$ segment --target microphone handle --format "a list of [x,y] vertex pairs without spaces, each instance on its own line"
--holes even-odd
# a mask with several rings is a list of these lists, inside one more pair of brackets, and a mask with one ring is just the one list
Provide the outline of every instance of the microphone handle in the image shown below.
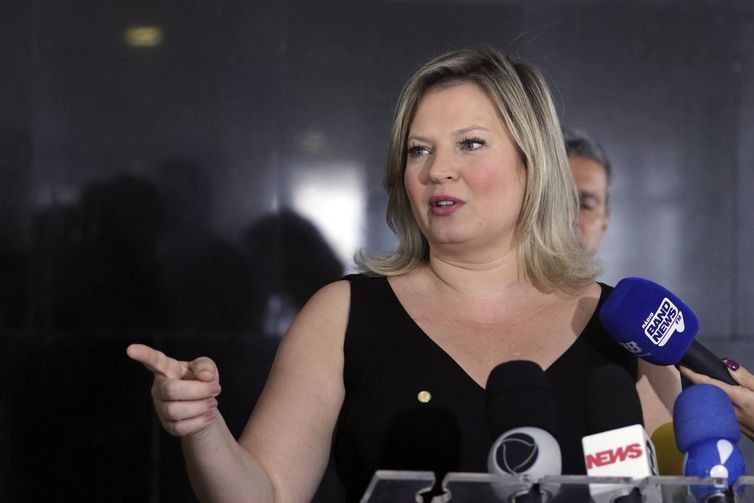
[[700,343],[694,340],[682,358],[679,363],[695,372],[705,375],[732,385],[738,385],[730,375],[726,365],[715,355]]
[[538,484],[534,484],[528,492],[516,495],[511,498],[511,503],[541,503],[544,501],[542,493],[539,490]]
[[704,499],[704,503],[735,503],[735,497],[730,489],[725,491],[725,492],[712,495]]
[[627,494],[618,497],[611,501],[615,503],[642,503],[644,500],[643,496],[638,488],[635,487]]

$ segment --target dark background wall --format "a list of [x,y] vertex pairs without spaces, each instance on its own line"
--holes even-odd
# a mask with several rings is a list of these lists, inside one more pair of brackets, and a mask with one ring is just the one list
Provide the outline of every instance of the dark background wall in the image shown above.
[[[421,62],[448,49],[488,42],[531,61],[549,77],[563,123],[588,130],[604,144],[614,162],[613,221],[601,255],[609,284],[629,275],[651,278],[679,294],[700,315],[702,341],[722,356],[733,356],[754,369],[754,197],[754,4],[747,1],[430,1],[199,1],[32,0],[27,2],[0,1],[0,320],[0,501],[191,501],[177,442],[160,431],[149,402],[150,375],[124,357],[128,342],[147,342],[183,359],[205,354],[219,361],[224,383],[221,407],[233,431],[239,432],[260,390],[280,334],[295,311],[318,286],[352,270],[355,249],[388,250],[396,243],[383,221],[386,199],[380,185],[392,109],[402,83]],[[127,28],[141,24],[161,28],[161,43],[152,47],[132,47],[123,39]],[[320,501],[338,501],[338,485],[328,476],[320,492]]]

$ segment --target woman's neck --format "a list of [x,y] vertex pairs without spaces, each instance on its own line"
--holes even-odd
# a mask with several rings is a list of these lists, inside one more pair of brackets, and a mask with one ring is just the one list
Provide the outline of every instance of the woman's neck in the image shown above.
[[489,259],[481,259],[477,257],[473,259],[452,257],[445,256],[431,252],[426,268],[429,277],[439,288],[450,292],[459,293],[472,298],[498,299],[502,297],[509,297],[512,293],[519,294],[534,288],[530,281],[526,278],[524,269],[521,265],[516,250],[512,250],[506,254]]

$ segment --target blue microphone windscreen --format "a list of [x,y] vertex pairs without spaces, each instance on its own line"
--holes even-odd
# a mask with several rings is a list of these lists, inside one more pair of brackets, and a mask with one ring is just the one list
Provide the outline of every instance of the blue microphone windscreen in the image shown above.
[[679,450],[685,453],[694,445],[700,442],[711,439],[725,439],[737,444],[740,437],[740,432],[731,400],[721,389],[709,384],[696,384],[686,388],[676,399],[673,410],[673,419],[676,442]]
[[534,362],[523,360],[503,362],[491,371],[486,384],[485,397],[488,425],[490,434],[493,439],[505,432],[517,427],[533,427],[542,429],[554,435],[556,424],[556,407],[553,392],[549,379],[541,367]]
[[620,280],[604,303],[599,314],[602,324],[613,339],[635,355],[651,363],[662,365],[676,364],[683,356],[691,344],[699,329],[699,322],[692,310],[675,295],[660,285],[642,278],[625,278]]

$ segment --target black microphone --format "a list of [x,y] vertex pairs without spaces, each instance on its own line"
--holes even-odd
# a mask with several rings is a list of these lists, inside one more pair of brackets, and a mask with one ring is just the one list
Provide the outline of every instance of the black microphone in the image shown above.
[[690,369],[731,385],[739,385],[732,377],[728,371],[727,366],[713,353],[699,342],[694,339],[684,355],[680,360],[680,364]]
[[523,490],[519,487],[503,481],[492,484],[496,494],[505,500],[517,503],[543,500],[538,481],[546,475],[561,475],[562,461],[560,448],[553,435],[556,427],[556,407],[550,382],[541,367],[534,362],[519,360],[502,363],[491,371],[486,386],[486,406],[488,426],[491,437],[496,439],[488,455],[488,469],[491,474],[502,475],[527,475],[536,481],[530,490]]
[[586,427],[588,434],[595,434],[631,425],[638,424],[644,425],[642,405],[634,381],[626,370],[615,364],[606,364],[593,369],[590,373],[586,393]]
[[[607,364],[594,369],[590,374],[586,398],[586,423],[588,435],[582,439],[587,475],[601,477],[629,477],[635,479],[641,479],[658,474],[655,450],[650,439],[643,426],[643,411],[634,380],[623,368],[613,364]],[[591,484],[590,489],[591,496],[596,503],[638,503],[644,500],[639,488],[612,484]],[[655,498],[662,497],[656,493]]]
[[733,385],[738,385],[728,372],[724,363],[700,343],[694,339],[699,329],[699,322],[692,310],[678,297],[663,287],[646,279],[632,277],[620,280],[606,300],[599,312],[600,320],[610,336],[619,344],[638,357],[657,365],[674,365],[679,363],[694,371]]

